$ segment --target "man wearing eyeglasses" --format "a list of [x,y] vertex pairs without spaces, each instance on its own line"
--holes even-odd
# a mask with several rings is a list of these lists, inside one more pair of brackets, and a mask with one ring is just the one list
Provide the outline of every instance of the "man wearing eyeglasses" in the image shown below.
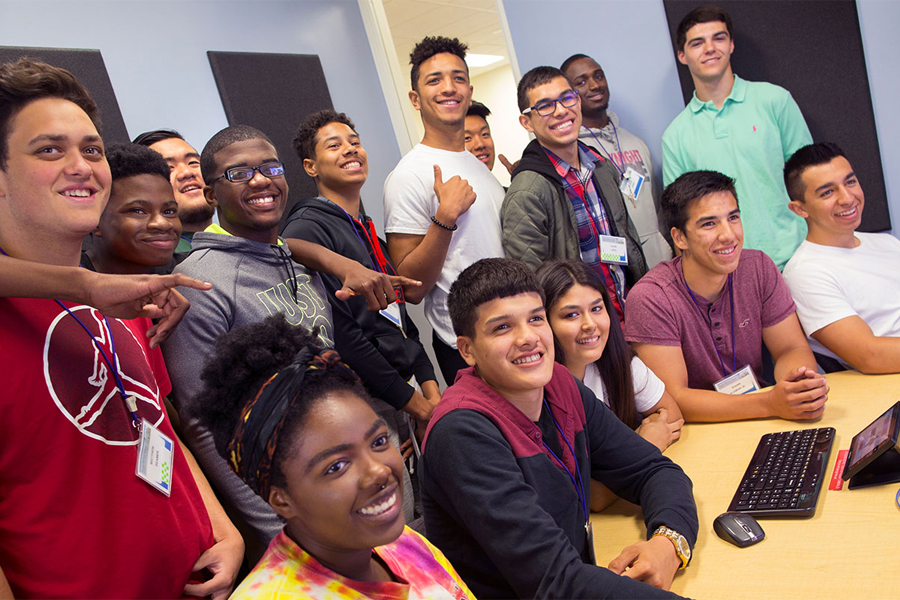
[[[217,339],[227,331],[261,321],[280,312],[288,323],[314,331],[323,346],[334,347],[332,312],[320,276],[314,269],[335,274],[346,287],[351,267],[371,273],[355,261],[347,259],[309,242],[279,239],[277,232],[288,194],[284,165],[267,135],[251,127],[236,124],[215,134],[203,149],[200,160],[206,200],[217,209],[219,222],[194,235],[191,254],[176,268],[176,272],[189,273],[214,285],[208,296],[192,295],[190,312],[162,348],[173,387],[173,402],[184,418],[184,438],[218,491],[229,501],[252,530],[260,544],[255,548],[248,543],[248,556],[258,555],[284,525],[268,504],[237,477],[218,454],[207,428],[191,410],[193,399],[202,386],[200,375]],[[394,286],[410,283],[407,279],[386,277],[390,295]]]
[[521,125],[536,137],[526,148],[503,203],[501,217],[503,247],[507,257],[521,260],[534,269],[547,260],[577,258],[592,266],[605,281],[620,321],[624,319],[624,292],[647,271],[638,233],[627,212],[619,186],[619,177],[613,165],[598,153],[578,140],[582,120],[580,98],[562,72],[554,67],[543,66],[534,68],[523,76],[518,87],[519,120]]
[[[224,129],[212,137],[201,153],[201,167],[206,185],[204,192],[207,201],[218,211],[218,221],[193,236],[191,253],[175,270],[212,283],[209,297],[191,296],[192,304],[190,312],[162,347],[173,388],[173,401],[183,420],[184,438],[216,488],[238,511],[263,544],[282,527],[273,510],[235,475],[218,455],[208,430],[199,424],[191,413],[194,397],[202,387],[201,373],[217,339],[232,329],[260,321],[272,314],[282,312],[289,323],[303,326],[317,333],[320,344],[333,347],[332,315],[319,275],[291,259],[290,251],[276,233],[287,201],[288,187],[277,152],[265,134],[251,127],[237,125]],[[248,545],[248,555],[252,554],[252,545]]]

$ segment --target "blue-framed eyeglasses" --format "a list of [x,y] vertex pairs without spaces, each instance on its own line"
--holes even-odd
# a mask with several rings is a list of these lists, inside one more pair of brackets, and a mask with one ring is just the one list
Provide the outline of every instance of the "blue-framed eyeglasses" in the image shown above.
[[264,176],[268,178],[283,176],[285,172],[284,162],[270,162],[255,167],[247,166],[240,166],[231,168],[227,170],[221,175],[212,179],[210,184],[220,179],[224,178],[233,183],[237,183],[249,181],[254,177],[254,173],[258,171]]
[[557,102],[566,108],[571,108],[577,104],[579,95],[574,89],[566,92],[556,99],[552,100],[544,100],[522,111],[522,114],[527,114],[534,110],[539,116],[549,116],[555,112]]

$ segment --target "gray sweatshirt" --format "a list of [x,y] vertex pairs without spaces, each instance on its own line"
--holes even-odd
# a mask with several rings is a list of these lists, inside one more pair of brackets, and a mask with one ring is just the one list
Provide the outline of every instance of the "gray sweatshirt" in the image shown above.
[[318,274],[291,260],[286,246],[265,244],[226,234],[206,231],[193,235],[191,255],[174,270],[211,283],[212,291],[202,291],[186,288],[179,289],[191,303],[190,309],[162,348],[173,388],[172,399],[183,420],[183,436],[210,482],[243,517],[262,542],[267,543],[284,525],[270,507],[234,474],[216,450],[211,434],[196,419],[186,418],[194,397],[202,388],[200,375],[218,337],[232,329],[258,322],[280,311],[289,323],[316,331],[323,346],[334,347],[331,310]]

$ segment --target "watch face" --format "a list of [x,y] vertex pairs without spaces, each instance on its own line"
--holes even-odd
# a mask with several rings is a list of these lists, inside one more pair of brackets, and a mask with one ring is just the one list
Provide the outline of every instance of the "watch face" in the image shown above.
[[685,537],[681,535],[678,535],[677,542],[681,553],[685,556],[688,561],[691,557],[691,549]]

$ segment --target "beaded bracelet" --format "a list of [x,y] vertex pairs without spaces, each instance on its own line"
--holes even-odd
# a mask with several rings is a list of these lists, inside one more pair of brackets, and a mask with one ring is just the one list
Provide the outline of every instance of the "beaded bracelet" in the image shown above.
[[452,232],[458,230],[458,224],[454,224],[453,226],[449,226],[439,221],[432,215],[431,221],[435,224],[444,229]]

